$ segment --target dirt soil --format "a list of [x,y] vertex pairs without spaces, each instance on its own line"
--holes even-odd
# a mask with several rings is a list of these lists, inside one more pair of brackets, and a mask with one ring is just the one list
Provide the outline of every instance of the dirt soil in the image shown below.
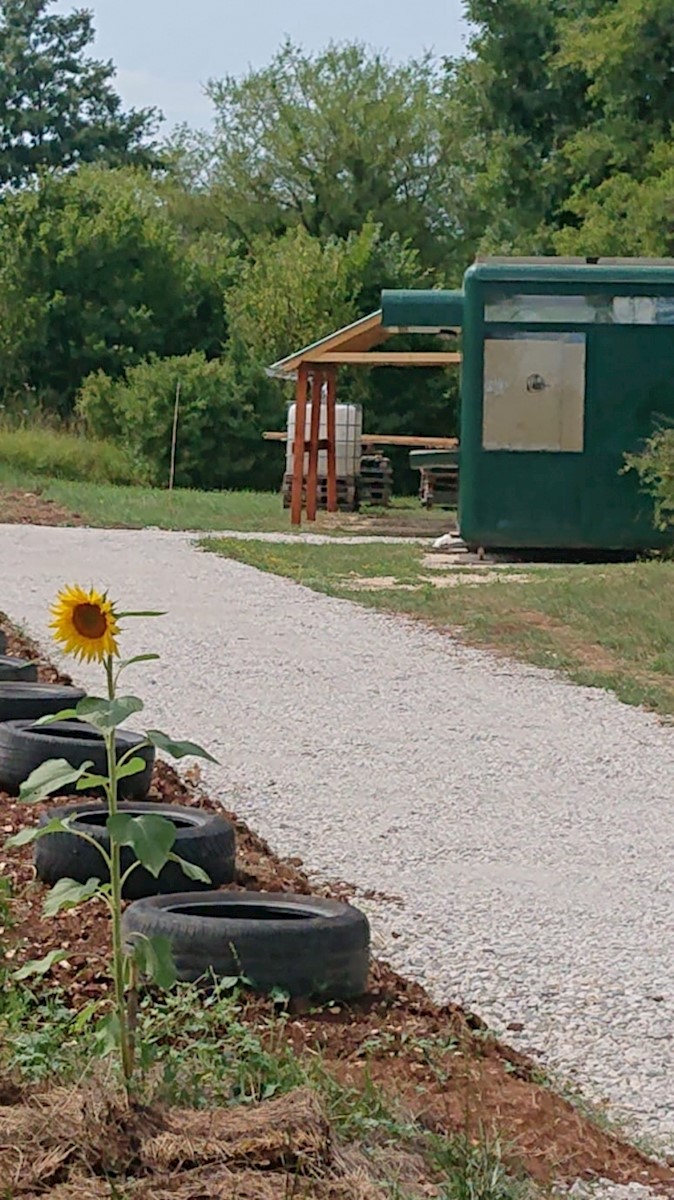
[[86,523],[79,514],[69,512],[61,507],[54,501],[34,492],[10,491],[0,488],[0,524],[20,524],[50,526],[80,526]]
[[[422,1127],[438,1133],[487,1131],[498,1138],[513,1168],[523,1169],[540,1184],[594,1177],[648,1184],[674,1197],[674,1166],[657,1163],[586,1116],[583,1111],[537,1081],[541,1070],[524,1056],[493,1038],[479,1018],[454,1005],[437,1006],[420,986],[398,975],[384,963],[374,962],[365,997],[318,1012],[296,1002],[285,1030],[299,1055],[320,1048],[327,1065],[341,1081],[359,1087],[367,1075],[406,1108]],[[44,986],[59,983],[74,1008],[108,994],[108,915],[97,903],[45,920],[41,911],[46,889],[35,879],[30,848],[3,850],[4,839],[31,821],[37,821],[41,808],[28,810],[13,797],[0,792],[0,870],[12,885],[13,928],[0,931],[8,967],[41,957],[56,947],[68,950],[68,958],[54,967]],[[355,890],[346,884],[314,885],[298,858],[282,859],[234,813],[229,813],[237,832],[237,876],[230,888],[326,895],[349,901]],[[288,1192],[264,1188],[274,1183],[272,1167],[265,1168],[264,1183],[256,1166],[257,1189],[246,1175],[252,1168],[245,1163],[236,1191],[224,1186],[233,1164],[221,1157],[223,1186],[217,1191],[203,1181],[203,1155],[195,1154],[181,1169],[179,1187],[158,1178],[148,1192],[142,1180],[127,1194],[147,1200],[171,1195],[183,1200],[211,1197],[283,1197]],[[158,762],[149,798],[221,812],[227,807],[205,793],[196,771],[181,778],[168,764]],[[53,1200],[93,1200],[111,1193],[78,1184],[83,1141],[75,1139],[79,1148],[65,1175],[60,1168],[44,1175],[44,1183],[15,1192],[23,1197],[46,1194]],[[323,1176],[313,1190],[292,1193],[330,1200],[363,1200],[378,1194],[358,1166]],[[0,1139],[21,1120],[33,1130],[36,1122],[26,1116],[26,1105],[49,1108],[54,1098],[20,1092],[3,1097],[0,1087]],[[244,1018],[259,1026],[260,1018],[271,1013],[268,1000],[252,996],[245,1002]],[[11,652],[40,659],[38,648],[5,625]],[[124,1145],[139,1146],[157,1114],[147,1114],[144,1130],[129,1133],[127,1120]],[[63,678],[41,658],[39,676],[45,681]],[[64,1150],[51,1144],[42,1150],[50,1162]],[[426,1177],[420,1196],[437,1194]],[[72,1103],[82,1106],[91,1103],[78,1092]],[[176,1116],[161,1116],[162,1128]],[[270,1106],[262,1106],[261,1121]]]

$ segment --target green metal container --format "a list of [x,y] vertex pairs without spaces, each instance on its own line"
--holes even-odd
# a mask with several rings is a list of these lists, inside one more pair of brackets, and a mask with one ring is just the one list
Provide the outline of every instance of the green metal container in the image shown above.
[[435,331],[463,325],[459,524],[466,543],[487,548],[633,551],[671,544],[672,536],[654,530],[652,500],[641,492],[636,472],[623,472],[625,453],[638,450],[657,427],[674,419],[674,260],[486,259],[467,270],[463,292],[385,292],[382,297],[383,325],[403,330]]
[[487,547],[629,550],[658,546],[672,539],[653,530],[653,503],[641,492],[635,472],[623,473],[625,452],[636,451],[662,420],[674,419],[674,263],[659,265],[620,261],[591,264],[560,261],[527,262],[493,260],[473,266],[465,275],[461,431],[460,530],[467,544]]

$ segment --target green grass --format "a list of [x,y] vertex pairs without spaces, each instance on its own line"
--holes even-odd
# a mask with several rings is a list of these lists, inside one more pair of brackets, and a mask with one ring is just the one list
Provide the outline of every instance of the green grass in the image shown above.
[[422,564],[423,550],[415,546],[274,545],[208,538],[204,547],[266,571],[286,576],[314,589],[386,611],[423,619],[440,628],[456,631],[473,644],[490,646],[537,665],[561,669],[578,683],[609,688],[627,703],[646,706],[665,716],[674,712],[674,563],[666,561],[544,567],[520,565],[491,574],[491,581],[477,585],[470,577],[451,587],[435,587],[432,581],[438,573]]
[[0,426],[0,481],[6,478],[13,482],[49,479],[101,482],[116,484],[143,482],[143,472],[130,458],[124,449],[112,443],[89,438],[65,431],[52,429],[45,425],[37,424],[14,428],[4,425]]
[[[10,491],[35,491],[59,505],[66,513],[77,514],[89,525],[102,528],[125,527],[195,531],[292,532],[289,511],[284,509],[279,493],[248,491],[202,492],[176,488],[171,494],[165,489],[142,486],[120,486],[88,479],[46,478],[34,469],[20,468],[15,463],[4,461],[0,451],[0,487]],[[451,515],[437,512],[427,513],[412,498],[402,498],[390,509],[370,509],[358,514],[319,515],[315,525],[303,524],[302,529],[341,536],[351,534],[404,534],[433,537],[450,527]],[[97,478],[106,480],[102,469]]]

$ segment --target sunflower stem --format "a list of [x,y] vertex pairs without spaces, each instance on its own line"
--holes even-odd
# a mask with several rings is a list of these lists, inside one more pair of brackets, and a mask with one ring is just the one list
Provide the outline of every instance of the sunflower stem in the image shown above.
[[[116,1013],[119,1027],[119,1045],[123,1077],[126,1094],[130,1097],[134,1066],[134,1048],[126,1004],[125,981],[125,957],[123,947],[121,922],[122,906],[121,848],[117,839],[111,834],[110,839],[110,863],[113,971]],[[116,743],[116,726],[105,734],[108,779],[106,787],[109,815],[114,816],[118,813]],[[112,655],[106,655],[105,662],[108,691],[108,698],[112,701],[115,697],[115,682]]]

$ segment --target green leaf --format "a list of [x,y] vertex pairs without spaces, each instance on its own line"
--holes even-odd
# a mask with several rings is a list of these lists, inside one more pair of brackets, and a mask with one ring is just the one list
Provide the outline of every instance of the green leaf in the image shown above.
[[212,882],[208,874],[198,865],[184,859],[175,853],[170,853],[169,859],[179,864],[183,872],[189,879],[207,884]]
[[68,832],[70,829],[70,820],[66,820],[54,818],[43,826],[26,827],[5,841],[5,846],[12,848],[19,847],[30,844],[50,834],[58,832]]
[[158,660],[161,655],[154,653],[148,653],[146,654],[140,654],[125,660],[121,660],[117,669],[118,674],[128,667],[134,664]]
[[[139,773],[146,768],[146,762],[137,755],[118,766],[116,774],[117,781],[129,776]],[[109,782],[109,777],[106,775],[87,774],[78,781],[76,787],[78,791],[89,789],[105,787]]]
[[68,708],[62,710],[57,713],[44,715],[33,722],[34,726],[43,726],[66,720],[77,719],[77,708]]
[[175,741],[161,731],[155,730],[150,730],[145,732],[148,741],[157,748],[177,759],[188,756],[201,757],[214,763],[218,761],[208,752],[197,744],[190,741]]
[[132,776],[145,770],[147,764],[144,759],[139,756],[135,756],[124,763],[117,768],[116,775],[118,780],[127,777]]
[[140,973],[164,990],[168,990],[175,984],[177,977],[176,970],[170,943],[166,937],[158,935],[153,937],[148,937],[144,935],[133,935],[132,956],[138,967]]
[[88,879],[86,883],[82,884],[67,878],[60,879],[50,891],[43,905],[43,912],[45,916],[52,917],[62,910],[72,908],[90,899],[98,893],[101,886],[101,880],[92,877]]
[[158,611],[148,610],[146,611],[128,611],[116,613],[116,615],[119,619],[124,618],[132,618],[159,617],[167,614],[165,611]]
[[118,1016],[115,1011],[106,1015],[96,1026],[94,1037],[96,1049],[99,1055],[104,1056],[116,1050],[120,1042],[121,1030]]
[[93,763],[88,761],[79,767],[74,767],[64,759],[52,759],[43,763],[33,771],[25,782],[21,785],[19,795],[21,800],[27,803],[39,803],[53,793],[75,783],[86,773]]
[[61,949],[54,949],[46,954],[42,959],[30,961],[13,973],[13,977],[16,981],[20,981],[33,977],[44,977],[54,965],[65,960],[68,956],[68,951]]
[[113,700],[98,697],[86,696],[77,705],[76,712],[78,719],[87,721],[101,732],[107,732],[121,725],[132,715],[142,710],[144,706],[143,702],[139,697],[127,696],[118,697]]
[[146,814],[134,818],[122,812],[108,818],[106,825],[111,837],[121,845],[130,845],[141,863],[156,879],[168,860],[177,835],[175,827],[168,819],[152,814]]
[[108,782],[107,776],[95,774],[87,774],[79,779],[76,785],[76,790],[81,791],[91,789],[104,787]]

